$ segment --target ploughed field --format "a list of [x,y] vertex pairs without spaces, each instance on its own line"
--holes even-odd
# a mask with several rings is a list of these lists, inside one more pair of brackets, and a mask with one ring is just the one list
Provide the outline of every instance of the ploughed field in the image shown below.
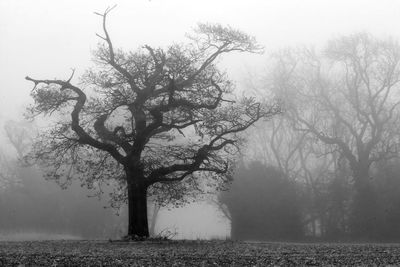
[[334,265],[400,265],[400,244],[323,244],[307,243],[303,244],[293,243],[264,243],[217,241],[194,241],[132,242],[128,243],[100,241],[34,241],[32,242],[0,242],[0,266],[145,266],[257,266],[280,265],[284,266],[313,265],[321,265],[325,266]]

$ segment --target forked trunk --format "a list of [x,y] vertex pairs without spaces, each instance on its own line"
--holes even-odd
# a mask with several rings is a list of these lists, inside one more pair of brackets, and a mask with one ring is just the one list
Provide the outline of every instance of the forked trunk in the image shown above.
[[138,237],[141,238],[145,238],[149,237],[148,223],[147,212],[147,187],[143,185],[132,182],[130,184],[128,181],[128,208],[129,212],[128,233],[128,238],[133,239]]

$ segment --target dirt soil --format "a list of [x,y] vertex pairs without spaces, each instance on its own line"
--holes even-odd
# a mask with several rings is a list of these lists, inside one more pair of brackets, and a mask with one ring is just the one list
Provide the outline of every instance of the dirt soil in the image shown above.
[[271,243],[236,242],[226,241],[206,241],[132,242],[128,243],[100,241],[35,241],[31,242],[0,242],[0,266],[109,266],[266,266],[270,265],[287,266],[297,266],[302,265],[312,266],[355,265],[382,266],[400,265],[400,244],[323,244]]

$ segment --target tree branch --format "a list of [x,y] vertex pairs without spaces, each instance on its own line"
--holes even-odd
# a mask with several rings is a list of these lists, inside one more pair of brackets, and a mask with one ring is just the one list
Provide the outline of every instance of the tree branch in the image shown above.
[[122,155],[118,152],[114,146],[100,142],[93,138],[81,127],[80,122],[79,115],[85,104],[86,100],[86,94],[82,90],[77,87],[72,85],[69,81],[71,78],[67,81],[57,80],[41,80],[33,79],[28,76],[25,79],[34,82],[35,87],[41,83],[43,83],[47,85],[54,84],[61,86],[60,91],[63,90],[69,89],[78,95],[74,100],[77,100],[71,113],[71,127],[74,132],[78,135],[80,143],[90,145],[98,149],[109,152],[118,162],[123,163],[124,159]]

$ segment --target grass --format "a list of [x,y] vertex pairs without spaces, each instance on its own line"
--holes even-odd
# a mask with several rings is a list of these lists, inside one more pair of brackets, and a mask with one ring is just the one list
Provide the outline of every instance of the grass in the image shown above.
[[316,265],[330,266],[337,265],[382,265],[387,266],[400,264],[400,244],[339,244],[264,243],[221,241],[172,241],[118,242],[96,241],[28,241],[24,242],[0,242],[0,266],[146,266],[259,266],[278,265],[283,266]]
[[36,241],[55,240],[81,240],[82,238],[78,236],[76,236],[69,234],[59,234],[31,231],[33,232],[13,232],[1,233],[0,231],[0,242],[9,241]]

